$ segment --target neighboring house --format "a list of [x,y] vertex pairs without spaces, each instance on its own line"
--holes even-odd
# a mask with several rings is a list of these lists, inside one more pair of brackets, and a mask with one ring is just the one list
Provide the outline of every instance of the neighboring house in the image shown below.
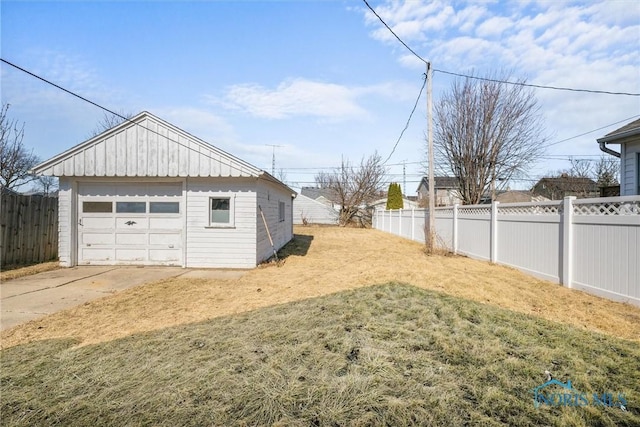
[[[523,190],[508,190],[504,191],[498,191],[495,197],[495,201],[502,203],[512,203],[535,202],[540,202],[550,200],[545,197],[538,195],[533,194],[531,191]],[[482,199],[481,203],[491,203],[491,195],[488,195]]]
[[[597,139],[602,151],[620,158],[620,195],[624,196],[633,195],[640,195],[640,118],[620,128],[613,131],[601,138]],[[606,144],[620,144],[620,153],[606,147]]]
[[[382,198],[384,199],[379,199],[369,204],[368,204],[367,208],[375,210],[381,209],[386,210],[387,198]],[[408,197],[403,197],[403,209],[413,209],[419,207],[418,202],[410,200]]]
[[334,209],[332,207],[301,194],[293,200],[293,224],[338,224],[339,217],[339,213]]
[[36,166],[35,174],[59,177],[59,258],[62,266],[90,265],[172,265],[186,267],[251,268],[266,259],[292,239],[292,202],[295,192],[268,173],[201,140],[147,112],[142,112],[131,119],[84,142]]
[[323,196],[321,196],[317,198],[314,200],[325,205],[326,206],[330,207],[335,210],[337,211],[336,207],[336,203],[335,203],[332,201]]
[[[440,177],[434,177],[435,203],[436,207],[441,206],[451,206],[457,204],[462,204],[462,200],[459,194],[457,177]],[[428,206],[428,177],[423,177],[417,189],[418,196],[417,200],[420,206]]]
[[532,190],[533,196],[541,196],[551,200],[560,200],[567,196],[575,196],[579,198],[588,198],[599,197],[599,190],[596,182],[588,178],[572,177],[562,173],[561,177],[549,177],[541,178],[535,185]]

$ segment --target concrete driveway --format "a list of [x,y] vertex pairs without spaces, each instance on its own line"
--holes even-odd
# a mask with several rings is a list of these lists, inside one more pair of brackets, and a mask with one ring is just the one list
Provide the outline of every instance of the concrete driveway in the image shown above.
[[150,282],[188,274],[192,275],[198,272],[178,267],[156,267],[82,266],[84,267],[66,268],[41,273],[0,283],[0,329],[4,330],[22,323],[111,294],[132,287]]

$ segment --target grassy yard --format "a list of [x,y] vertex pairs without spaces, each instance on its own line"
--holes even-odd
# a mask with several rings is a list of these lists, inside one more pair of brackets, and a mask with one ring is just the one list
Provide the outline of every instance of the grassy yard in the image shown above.
[[[136,288],[2,332],[1,416],[3,425],[398,425],[640,425],[640,309],[604,300],[526,276],[517,271],[460,257],[425,257],[421,246],[376,231],[329,228],[297,228],[295,241],[283,251],[285,265],[260,267],[235,280],[213,281],[177,278]],[[546,381],[545,370],[564,383],[570,379],[576,392],[585,398],[581,406],[534,405],[533,389]],[[626,408],[593,405],[593,394],[612,393],[614,405],[622,393]],[[554,385],[547,392],[564,392]]]

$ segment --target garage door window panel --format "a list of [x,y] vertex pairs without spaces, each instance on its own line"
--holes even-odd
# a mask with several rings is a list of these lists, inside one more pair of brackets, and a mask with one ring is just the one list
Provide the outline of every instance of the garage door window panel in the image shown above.
[[83,213],[113,213],[113,206],[112,202],[103,202],[89,201],[85,201],[82,205]]
[[146,213],[146,202],[116,202],[116,213]]
[[152,214],[179,214],[179,202],[150,202],[149,207],[149,212]]

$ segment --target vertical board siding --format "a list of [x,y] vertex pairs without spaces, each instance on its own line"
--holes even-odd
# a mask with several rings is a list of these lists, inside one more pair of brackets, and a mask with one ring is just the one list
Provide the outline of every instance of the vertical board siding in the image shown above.
[[1,266],[31,264],[49,261],[56,259],[58,255],[58,198],[45,196],[30,196],[15,194],[2,194],[0,204],[0,251],[1,257],[0,262]]
[[[256,180],[236,180],[222,179],[216,180],[208,179],[188,178],[187,183],[187,205],[186,210],[187,218],[186,267],[241,268],[254,268],[256,263]],[[234,213],[234,228],[224,228],[210,227],[209,220],[209,197],[233,197]]]
[[72,220],[74,216],[72,212],[74,195],[73,192],[73,181],[68,178],[60,178],[59,182],[58,199],[59,208],[58,223],[58,254],[61,266],[65,267],[69,267],[73,265],[72,252],[74,249],[72,246],[73,239],[71,233],[76,230],[72,225]]
[[[492,244],[496,247],[495,262],[518,268],[530,274],[560,283],[569,271],[570,282],[565,285],[608,298],[640,306],[640,196],[575,200],[571,198],[558,202],[496,204],[496,230],[491,229],[492,212],[486,205],[462,207],[458,209],[457,234],[457,253],[490,261]],[[413,217],[393,211],[378,210],[374,213],[373,228],[406,237],[413,222],[414,230],[424,230],[428,212],[415,210]],[[454,215],[451,208],[435,208],[436,245],[451,249],[453,242]],[[416,233],[407,237],[424,243],[424,233]],[[563,216],[562,209],[565,202],[573,212],[569,217]],[[565,226],[570,230],[571,241],[564,242]]]
[[149,114],[146,113],[124,123],[75,147],[67,152],[36,167],[38,174],[58,176],[136,177],[258,177],[262,171]]

